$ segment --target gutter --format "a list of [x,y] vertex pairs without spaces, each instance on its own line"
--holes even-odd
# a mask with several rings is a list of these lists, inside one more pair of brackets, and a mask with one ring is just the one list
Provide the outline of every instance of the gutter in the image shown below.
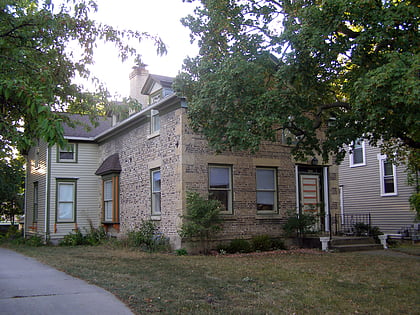
[[177,102],[181,102],[182,107],[186,106],[184,98],[180,98],[174,93],[167,97],[152,105],[148,106],[139,112],[122,121],[122,122],[114,126],[98,135],[93,140],[99,142],[106,140],[115,135],[126,130],[147,118],[149,112],[154,109],[158,110],[162,110],[171,106],[177,103]]

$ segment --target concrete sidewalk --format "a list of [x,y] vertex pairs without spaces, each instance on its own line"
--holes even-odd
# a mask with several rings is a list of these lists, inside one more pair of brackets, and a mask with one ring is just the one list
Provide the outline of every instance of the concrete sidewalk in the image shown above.
[[69,314],[99,315],[116,314],[120,315],[133,314],[127,307],[112,294],[98,287],[77,279],[55,269],[40,263],[33,259],[22,255],[10,250],[0,248],[0,314],[38,315],[46,315],[55,314],[65,315]]

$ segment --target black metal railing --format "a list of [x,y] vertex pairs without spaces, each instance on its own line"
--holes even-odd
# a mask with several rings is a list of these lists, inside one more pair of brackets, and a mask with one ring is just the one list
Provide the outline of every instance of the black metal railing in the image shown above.
[[336,214],[332,219],[331,223],[331,227],[334,231],[330,230],[336,235],[362,236],[369,236],[371,231],[371,217],[370,213],[366,214]]

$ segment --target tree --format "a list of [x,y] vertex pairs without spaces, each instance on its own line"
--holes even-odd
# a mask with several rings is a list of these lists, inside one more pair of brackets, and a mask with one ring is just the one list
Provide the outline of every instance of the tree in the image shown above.
[[[18,147],[24,151],[32,144],[33,139],[41,138],[50,144],[58,143],[63,144],[63,133],[62,124],[67,118],[59,114],[63,111],[87,114],[96,119],[102,108],[98,105],[107,102],[107,91],[97,78],[90,76],[89,67],[94,61],[94,51],[97,41],[110,42],[119,49],[119,57],[123,60],[136,55],[136,50],[127,42],[135,40],[140,41],[144,39],[152,40],[156,46],[159,53],[165,53],[165,47],[159,38],[137,31],[115,29],[110,26],[98,23],[90,19],[89,13],[97,10],[97,4],[92,0],[64,0],[62,5],[55,7],[51,0],[0,0],[0,141],[1,149],[5,150],[11,147]],[[97,91],[93,93],[86,93],[81,84],[75,84],[72,80],[77,76],[86,79],[91,79],[96,85]]]
[[13,224],[15,216],[23,213],[23,201],[24,179],[24,161],[23,157],[19,156],[14,158],[8,157],[4,157],[0,159],[0,216],[11,221]]
[[[339,162],[345,154],[345,146],[360,138],[364,138],[399,160],[418,155],[420,147],[420,38],[419,27],[420,7],[418,1],[386,0],[221,0],[202,0],[194,15],[184,19],[183,23],[191,29],[192,40],[197,40],[200,48],[199,56],[185,60],[183,72],[176,79],[175,85],[177,92],[187,97],[189,104],[189,115],[193,129],[204,134],[212,147],[219,151],[228,150],[257,150],[263,141],[278,139],[280,132],[286,137],[296,158],[300,159],[320,153],[326,161],[333,153]],[[415,168],[418,171],[418,159],[414,158]]]

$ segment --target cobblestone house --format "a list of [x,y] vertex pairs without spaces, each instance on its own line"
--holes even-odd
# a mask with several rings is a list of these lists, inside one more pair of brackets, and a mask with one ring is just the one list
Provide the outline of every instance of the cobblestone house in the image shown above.
[[[185,100],[178,97],[171,90],[172,78],[149,74],[145,67],[137,67],[130,75],[131,95],[145,105],[141,111],[120,122],[114,121],[114,125],[94,138],[97,149],[97,168],[94,175],[98,182],[98,192],[91,198],[98,198],[98,220],[111,233],[122,235],[139,227],[143,220],[153,220],[161,232],[169,238],[173,248],[180,248],[185,246],[178,233],[186,206],[186,191],[198,192],[206,197],[210,194],[222,201],[225,207],[223,214],[223,228],[217,237],[217,241],[239,238],[248,239],[256,235],[266,234],[274,237],[282,235],[282,226],[290,212],[303,211],[320,211],[326,213],[338,213],[339,203],[337,169],[336,165],[318,165],[317,160],[312,159],[303,164],[295,163],[290,154],[290,147],[281,142],[265,143],[256,155],[241,152],[216,154],[209,149],[204,138],[189,129],[187,115],[188,107]],[[328,230],[328,219],[322,219],[320,224],[323,230]]]

